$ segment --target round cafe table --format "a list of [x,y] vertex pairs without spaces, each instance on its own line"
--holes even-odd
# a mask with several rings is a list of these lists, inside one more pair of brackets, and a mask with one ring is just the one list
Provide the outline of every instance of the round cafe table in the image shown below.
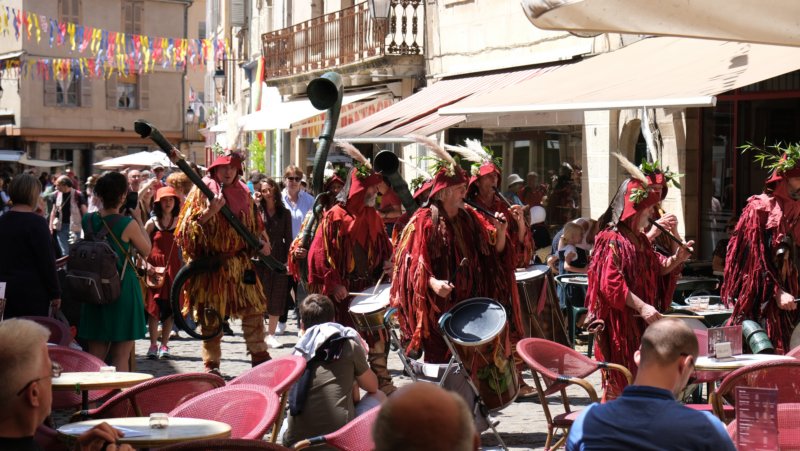
[[150,429],[149,424],[149,417],[129,417],[125,418],[113,418],[83,421],[64,425],[58,429],[58,433],[73,440],[83,433],[100,423],[105,422],[114,427],[121,430],[126,436],[119,438],[118,443],[131,445],[136,448],[146,448],[166,446],[172,444],[195,440],[221,438],[228,438],[231,434],[231,426],[225,423],[211,420],[179,417],[169,417],[168,427],[161,429]]
[[82,404],[81,408],[84,412],[89,409],[88,400],[88,392],[91,390],[101,390],[127,388],[148,380],[153,378],[153,374],[130,372],[64,372],[57,378],[52,379],[52,386],[53,390],[64,391],[75,390],[76,392],[80,391],[82,395]]

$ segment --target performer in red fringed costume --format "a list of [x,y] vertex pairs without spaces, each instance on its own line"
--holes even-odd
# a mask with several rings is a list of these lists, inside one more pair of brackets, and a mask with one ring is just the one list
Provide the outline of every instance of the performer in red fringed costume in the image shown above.
[[[599,221],[604,228],[595,238],[594,252],[588,271],[588,287],[587,304],[592,325],[598,330],[595,345],[597,359],[623,365],[636,375],[636,367],[633,357],[635,351],[639,348],[641,337],[647,325],[661,318],[661,313],[670,306],[672,295],[684,261],[689,257],[690,253],[683,247],[675,246],[674,255],[667,257],[655,252],[650,240],[644,232],[649,226],[649,219],[656,217],[658,204],[666,195],[665,174],[659,172],[646,174],[629,162],[623,161],[624,165],[633,176],[621,184],[608,209]],[[608,374],[605,384],[604,399],[609,400],[619,396],[627,382],[621,374],[614,372]]]
[[[348,292],[371,291],[385,272],[391,272],[392,246],[382,220],[374,207],[377,195],[377,185],[383,178],[374,172],[365,158],[352,146],[343,145],[345,151],[355,158],[356,166],[351,171],[346,184],[339,194],[339,202],[323,214],[308,253],[309,282],[310,292],[325,294],[333,300],[336,306],[336,322],[346,326],[355,327],[348,310],[353,297]],[[371,367],[378,377],[380,389],[388,395],[396,389],[387,368],[388,348],[385,335],[376,333],[372,334],[361,332],[370,347],[368,358]]]
[[773,173],[767,181],[764,193],[750,197],[742,213],[728,245],[723,284],[721,295],[723,301],[734,309],[728,324],[740,324],[745,320],[753,320],[763,325],[777,353],[784,354],[790,350],[790,338],[799,318],[795,299],[800,293],[796,246],[800,241],[800,167],[795,166],[800,154],[800,146],[791,145],[786,149],[774,148],[782,151],[783,157],[772,165]]
[[[420,182],[420,186],[414,190],[413,187],[414,182],[412,179],[412,189],[414,193],[413,196],[418,205],[424,205],[428,200],[433,183],[433,179],[428,179]],[[405,227],[410,220],[413,214],[406,210],[397,220],[392,230],[391,241],[396,246]]]
[[391,298],[393,305],[398,308],[398,318],[404,337],[410,341],[406,351],[412,355],[418,355],[420,350],[424,350],[425,361],[431,363],[446,363],[449,358],[449,352],[438,326],[439,317],[462,300],[478,296],[485,292],[481,275],[480,255],[487,256],[492,253],[487,240],[478,238],[483,234],[483,230],[472,214],[463,209],[463,198],[466,193],[467,175],[458,167],[441,167],[432,180],[429,203],[415,212],[397,242]]

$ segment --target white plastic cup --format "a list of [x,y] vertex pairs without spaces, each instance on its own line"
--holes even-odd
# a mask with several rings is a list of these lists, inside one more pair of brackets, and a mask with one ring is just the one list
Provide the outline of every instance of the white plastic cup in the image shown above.
[[164,429],[168,427],[169,422],[169,418],[167,413],[151,413],[149,419],[149,425],[151,429]]

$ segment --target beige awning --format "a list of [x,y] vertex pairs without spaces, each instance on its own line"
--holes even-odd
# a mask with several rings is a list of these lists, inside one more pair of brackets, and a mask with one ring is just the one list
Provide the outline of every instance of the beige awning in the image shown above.
[[800,48],[670,37],[653,37],[635,43],[616,51],[599,55],[485,95],[477,95],[439,110],[442,115],[470,115],[471,119],[486,115],[550,111],[578,111],[652,107],[698,107],[715,105],[715,95],[800,69]]
[[565,30],[577,33],[596,33],[603,32],[674,36],[781,45],[800,46],[800,1],[794,0],[522,0],[521,4],[527,16],[536,27],[551,30]]

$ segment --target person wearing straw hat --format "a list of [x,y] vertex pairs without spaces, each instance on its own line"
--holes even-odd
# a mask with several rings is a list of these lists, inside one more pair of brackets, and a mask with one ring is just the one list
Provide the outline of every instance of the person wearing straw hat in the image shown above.
[[796,299],[800,294],[800,284],[797,245],[800,240],[800,144],[791,144],[784,147],[777,145],[770,148],[778,154],[772,154],[748,145],[747,149],[758,150],[757,160],[761,160],[772,172],[766,182],[764,193],[750,197],[739,218],[728,245],[721,296],[723,301],[734,309],[728,324],[739,324],[748,319],[764,324],[768,336],[775,348],[776,353],[783,354],[789,351],[792,333],[800,317],[798,312]]
[[[338,203],[323,213],[308,252],[309,286],[311,292],[324,294],[332,299],[336,306],[335,322],[350,327],[354,326],[349,310],[353,292],[369,292],[391,272],[392,246],[381,218],[375,208],[378,186],[383,177],[374,172],[368,160],[353,146],[346,143],[338,143],[354,160],[355,165],[348,176],[345,185],[338,195]],[[378,377],[380,389],[387,395],[395,390],[387,365],[389,348],[384,333],[361,332],[369,346],[368,360],[371,368]]]
[[[258,236],[262,241],[261,254],[270,255],[271,246],[247,186],[241,181],[242,169],[242,157],[237,153],[230,153],[216,158],[208,168],[208,175],[202,180],[216,195],[209,201],[198,188],[194,188],[187,197],[179,216],[175,237],[188,263],[192,259],[215,255],[221,257],[221,269],[215,272],[200,274],[189,279],[184,286],[184,294],[189,305],[194,305],[198,316],[208,307],[214,309],[221,315],[241,318],[244,340],[251,357],[252,367],[271,359],[267,349],[263,316],[267,303],[261,283],[255,275],[251,254],[247,244],[220,212],[223,205],[227,205],[231,211],[254,236]],[[220,374],[221,346],[221,335],[202,342],[202,358],[207,372]],[[210,334],[214,329],[201,323],[202,335]]]
[[[644,170],[634,165],[619,154],[614,154],[631,176],[622,182],[610,205],[599,221],[601,230],[595,238],[594,252],[588,270],[588,290],[586,302],[589,328],[596,330],[595,353],[598,360],[623,365],[636,375],[634,354],[639,347],[642,334],[647,326],[661,318],[661,313],[668,309],[684,261],[689,258],[693,240],[682,246],[676,246],[673,255],[667,256],[656,252],[645,231],[650,225],[650,220],[656,217],[658,205],[666,195],[667,187],[673,176],[671,172],[662,172],[657,164],[647,164]],[[621,394],[626,382],[623,376],[615,372],[609,375],[604,384],[604,400],[614,399]]]

